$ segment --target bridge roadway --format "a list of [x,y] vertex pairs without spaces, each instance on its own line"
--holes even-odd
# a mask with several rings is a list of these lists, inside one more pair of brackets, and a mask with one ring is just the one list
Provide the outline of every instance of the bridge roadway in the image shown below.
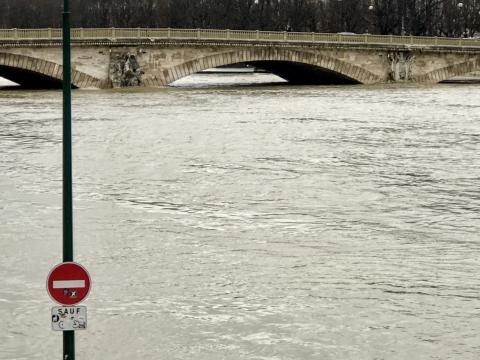
[[[431,37],[327,34],[313,33],[186,29],[108,29],[72,29],[72,77],[73,85],[78,88],[103,88],[137,86],[165,86],[183,77],[209,68],[240,63],[251,64],[276,74],[292,83],[299,84],[369,84],[385,82],[404,82],[435,83],[457,76],[480,70],[480,39],[462,39]],[[63,76],[61,48],[61,29],[0,29],[0,76],[29,87],[59,87]]]

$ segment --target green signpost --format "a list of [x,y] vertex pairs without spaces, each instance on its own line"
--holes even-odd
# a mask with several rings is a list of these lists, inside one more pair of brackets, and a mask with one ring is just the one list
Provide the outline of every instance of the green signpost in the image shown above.
[[[72,169],[72,130],[71,107],[71,54],[70,31],[70,7],[69,0],[64,0],[63,23],[63,262],[73,262],[73,210]],[[75,331],[63,331],[63,360],[75,360]]]

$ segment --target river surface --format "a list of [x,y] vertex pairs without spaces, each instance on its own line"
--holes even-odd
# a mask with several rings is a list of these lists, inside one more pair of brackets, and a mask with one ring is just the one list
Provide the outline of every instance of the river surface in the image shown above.
[[[278,85],[232,86],[277,80],[264,74],[242,75],[195,75],[167,89],[127,91],[74,91],[75,258],[90,271],[94,285],[88,300],[88,331],[77,332],[77,359],[256,360],[364,360],[441,359],[478,360],[480,351],[480,85],[301,87]],[[0,360],[61,358],[61,334],[50,331],[50,308],[54,305],[45,291],[45,279],[51,267],[61,261],[61,92],[1,90],[0,103]]]

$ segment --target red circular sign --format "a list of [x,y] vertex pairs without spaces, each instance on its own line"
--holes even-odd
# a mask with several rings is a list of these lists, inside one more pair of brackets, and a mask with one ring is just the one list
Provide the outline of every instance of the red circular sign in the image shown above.
[[83,266],[73,262],[65,262],[54,267],[49,274],[47,278],[47,290],[51,298],[58,303],[62,305],[75,305],[83,301],[88,295],[91,283],[89,274]]

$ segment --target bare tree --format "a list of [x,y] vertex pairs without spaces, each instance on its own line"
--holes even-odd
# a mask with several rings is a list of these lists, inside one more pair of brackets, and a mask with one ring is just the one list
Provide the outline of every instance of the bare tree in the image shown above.
[[[244,29],[253,30],[343,32],[418,35],[441,36],[474,36],[480,34],[480,0],[72,0],[73,25],[79,27],[158,27]],[[0,0],[0,27],[6,28],[61,27],[61,0]]]

